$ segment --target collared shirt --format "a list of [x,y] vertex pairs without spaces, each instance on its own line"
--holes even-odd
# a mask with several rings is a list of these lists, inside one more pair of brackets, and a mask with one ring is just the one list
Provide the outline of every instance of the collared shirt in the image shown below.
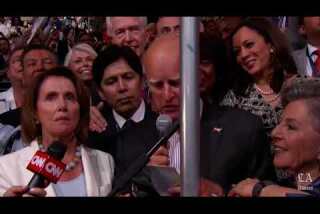
[[[137,123],[143,120],[145,115],[145,103],[143,99],[142,100],[139,107],[138,108],[135,113],[131,116],[131,120],[132,120]],[[112,109],[113,115],[120,129],[123,127],[126,121],[126,119],[120,115],[113,109],[113,111]]]
[[8,90],[1,93],[0,94],[0,114],[1,114],[7,111],[11,110],[16,109],[16,105],[13,92],[13,88],[11,86]]
[[[314,52],[318,49],[317,47],[313,46],[312,45],[308,43],[307,46],[309,56],[311,56],[312,61],[315,62],[318,57]],[[313,70],[308,57],[307,56],[306,69],[306,75],[308,76],[312,76],[313,72]]]
[[[168,141],[169,146],[168,150],[169,154],[169,166],[175,168],[178,173],[180,174],[180,135],[178,131],[177,131],[170,137]],[[203,111],[203,102],[201,98],[200,101],[200,119]]]

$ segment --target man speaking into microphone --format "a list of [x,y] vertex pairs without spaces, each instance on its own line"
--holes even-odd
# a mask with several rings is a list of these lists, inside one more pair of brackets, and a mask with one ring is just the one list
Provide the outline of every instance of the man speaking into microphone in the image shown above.
[[[64,197],[75,196],[79,197],[92,196],[106,196],[111,190],[114,171],[114,162],[110,154],[89,148],[84,145],[87,139],[89,122],[89,96],[83,84],[68,68],[62,67],[57,67],[42,73],[34,80],[32,87],[26,92],[26,100],[22,110],[22,136],[29,145],[18,151],[0,157],[0,196],[23,196],[28,195],[39,196],[52,196]],[[63,144],[65,149],[58,145]],[[58,140],[58,144],[54,143]]]
[[[200,189],[200,196],[206,196],[215,195],[222,196],[223,192],[227,192],[233,184],[247,177],[260,177],[264,179],[269,179],[275,176],[272,164],[269,145],[266,141],[266,136],[261,121],[253,115],[247,112],[236,109],[223,109],[218,106],[200,105],[200,112],[201,116],[200,129],[200,172],[201,176]],[[173,121],[179,120],[180,114],[180,46],[179,36],[173,34],[169,34],[160,37],[153,41],[143,56],[143,64],[145,73],[151,96],[151,102],[154,109],[159,113],[169,115]],[[180,173],[180,136],[178,131],[168,141],[168,146],[162,146],[150,159],[149,165],[158,166],[168,166],[173,167]]]

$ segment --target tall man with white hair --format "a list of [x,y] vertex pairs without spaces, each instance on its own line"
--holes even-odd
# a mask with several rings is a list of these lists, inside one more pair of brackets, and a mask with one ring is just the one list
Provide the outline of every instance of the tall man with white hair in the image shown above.
[[143,54],[146,44],[148,40],[147,35],[145,31],[145,28],[147,24],[147,17],[106,17],[106,22],[108,35],[111,37],[111,43],[121,46],[127,46],[134,50],[139,57]]
[[[117,17],[106,17],[106,22],[108,35],[111,37],[111,43],[120,46],[125,46],[130,47],[140,58],[144,51],[149,38],[147,32],[146,34],[145,28],[147,24],[147,17]],[[96,107],[91,107],[91,111],[90,113],[91,117],[90,126],[90,130],[93,131],[101,132],[105,130],[107,126],[107,122],[106,122],[98,109],[102,109],[102,105],[100,104]]]
[[[200,195],[207,195],[208,191],[217,195],[222,195],[221,190],[221,186],[226,193],[231,186],[245,176],[252,177],[260,177],[270,179],[275,179],[275,174],[272,164],[270,151],[266,136],[261,120],[252,114],[243,110],[232,108],[223,108],[216,105],[209,106],[201,105],[200,140],[200,166],[201,182],[210,180],[212,185],[200,185]],[[180,85],[180,44],[179,35],[170,33],[172,34],[163,35],[155,39],[143,56],[143,64],[146,78],[150,89],[152,106],[156,112],[170,116],[174,120],[179,120],[180,114],[180,102],[181,98]],[[180,135],[177,131],[168,141],[168,145],[161,146],[150,159],[149,165],[158,166],[167,166],[174,167],[179,173],[180,169]]]

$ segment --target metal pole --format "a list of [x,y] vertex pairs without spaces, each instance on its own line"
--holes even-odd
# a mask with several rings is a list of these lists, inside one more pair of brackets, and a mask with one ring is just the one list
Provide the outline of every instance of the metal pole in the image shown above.
[[199,135],[200,117],[199,109],[200,104],[198,76],[198,46],[199,18],[195,17],[183,17],[181,21],[182,25],[181,38],[181,59],[182,93],[181,104],[182,102],[181,117],[182,118],[181,125],[181,159],[182,191],[182,196],[199,196],[199,191],[200,172],[199,167],[199,153],[200,139]]

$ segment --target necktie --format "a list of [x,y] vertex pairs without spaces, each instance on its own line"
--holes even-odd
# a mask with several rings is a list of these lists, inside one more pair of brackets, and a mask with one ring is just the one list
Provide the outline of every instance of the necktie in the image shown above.
[[134,123],[131,119],[128,119],[125,123],[122,128],[122,130],[126,130],[132,127]]
[[313,54],[317,55],[317,58],[314,63],[316,70],[315,72],[314,70],[314,76],[320,77],[320,49],[317,50],[313,52],[315,53]]

